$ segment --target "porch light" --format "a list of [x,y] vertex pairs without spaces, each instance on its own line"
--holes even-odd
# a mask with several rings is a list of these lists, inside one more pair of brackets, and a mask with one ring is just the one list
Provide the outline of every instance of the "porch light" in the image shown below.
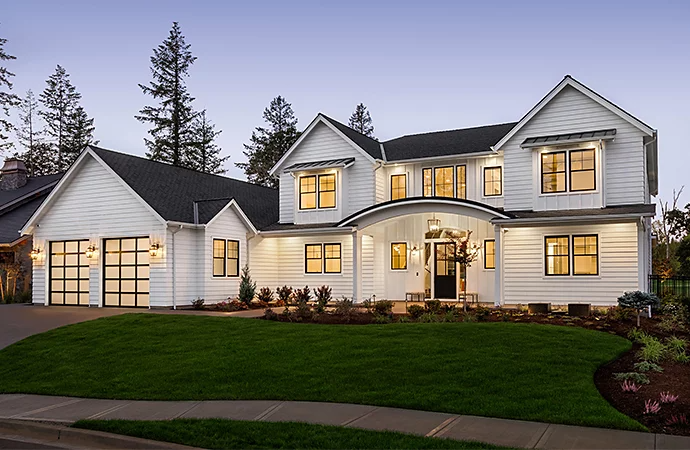
[[153,245],[152,243],[149,249],[149,253],[151,257],[156,257],[160,248],[160,246],[158,243],[154,243]]
[[411,250],[411,255],[416,257],[419,253],[419,248],[416,246],[414,246]]
[[35,260],[34,261],[39,259],[41,252],[41,250],[37,248],[33,248],[30,253],[30,256],[31,260]]
[[429,232],[438,232],[440,229],[440,219],[438,219],[434,217],[435,218],[429,219],[428,220],[428,226]]
[[94,245],[90,245],[87,249],[86,248],[85,255],[87,259],[91,259],[95,256],[96,248]]

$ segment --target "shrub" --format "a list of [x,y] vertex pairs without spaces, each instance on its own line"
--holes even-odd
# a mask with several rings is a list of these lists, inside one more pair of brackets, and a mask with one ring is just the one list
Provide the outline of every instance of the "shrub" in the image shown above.
[[676,353],[674,356],[675,361],[684,364],[690,362],[690,355],[688,355],[684,352],[680,353]]
[[270,288],[266,287],[262,287],[259,291],[257,295],[258,300],[262,303],[268,304],[269,303],[273,300],[273,292]]
[[239,287],[239,293],[238,297],[240,301],[249,306],[253,300],[255,296],[256,290],[256,283],[251,279],[250,272],[248,265],[245,265],[242,270]]
[[634,328],[629,331],[628,335],[627,335],[630,340],[634,342],[641,343],[650,337],[647,333],[642,330],[638,328]]
[[439,321],[439,319],[437,315],[431,312],[424,312],[417,320],[418,322],[423,323],[434,323]]
[[685,352],[685,350],[687,343],[684,339],[676,337],[677,336],[673,336],[666,339],[666,345],[669,350],[676,353],[680,353]]
[[453,312],[457,314],[459,310],[458,311],[458,307],[454,304],[445,304],[441,306],[441,308],[440,312],[443,313]]
[[293,287],[284,286],[282,287],[276,287],[276,293],[278,297],[278,301],[283,303],[281,306],[286,306],[290,304],[293,296]]
[[477,322],[477,317],[473,314],[470,312],[464,312],[462,316],[462,321],[470,323],[471,322]]
[[663,299],[661,303],[660,312],[665,315],[667,320],[672,323],[685,329],[685,325],[690,324],[690,299],[677,296],[671,296]]
[[640,387],[636,384],[630,380],[626,380],[621,384],[621,388],[623,392],[633,392],[633,393],[638,391]]
[[379,324],[386,324],[391,323],[392,320],[390,316],[388,315],[379,314],[375,312],[374,315],[374,323]]
[[643,414],[648,415],[654,415],[660,412],[661,408],[659,402],[649,399],[645,401],[645,406]]
[[660,395],[660,399],[661,403],[666,404],[674,403],[679,397],[678,395],[674,395],[667,391],[668,392],[661,392]]
[[296,310],[292,314],[298,321],[311,320],[313,317],[313,313],[311,308],[307,301],[299,301]]
[[688,425],[690,423],[687,418],[686,414],[680,414],[676,415],[674,414],[666,420],[666,425],[669,426],[679,426],[684,427]]
[[381,315],[391,315],[393,307],[393,301],[383,300],[374,303],[373,308],[375,313]]
[[442,317],[442,321],[445,322],[453,322],[457,321],[458,316],[458,312],[454,310],[453,310],[446,312]]
[[353,300],[345,297],[335,303],[335,307],[334,314],[339,315],[348,316],[354,313],[355,311]]
[[637,312],[637,326],[640,327],[640,315],[642,310],[650,306],[654,307],[659,305],[660,303],[659,299],[653,294],[640,291],[632,291],[630,292],[626,292],[620,297],[618,299],[619,306],[626,308],[634,308]]
[[648,341],[639,351],[638,355],[642,360],[652,362],[658,362],[662,360],[666,354],[667,350],[666,346],[657,339],[653,339]]
[[370,312],[372,307],[373,302],[372,301],[371,299],[366,299],[362,301],[361,306],[367,310],[367,312]]
[[199,297],[197,298],[191,302],[193,309],[197,310],[201,310],[205,308],[204,307],[205,300]]
[[609,320],[618,321],[626,321],[631,319],[636,316],[636,310],[629,308],[625,308],[618,306],[614,306],[607,309],[606,315]]
[[224,301],[220,302],[215,305],[216,310],[227,312],[231,312],[243,310],[248,310],[248,305],[235,299],[230,301]]
[[308,303],[311,299],[311,292],[308,286],[306,286],[302,289],[295,289],[294,292],[294,298],[298,305]]
[[314,294],[316,298],[316,304],[317,312],[322,313],[325,311],[325,308],[332,298],[331,294],[333,290],[329,287],[324,285],[314,290]]
[[411,321],[409,316],[403,315],[398,318],[398,322],[401,323],[410,323]]
[[485,321],[491,314],[491,309],[487,307],[483,306],[477,306],[475,309],[475,315],[478,321]]
[[418,319],[421,315],[425,313],[425,309],[423,306],[414,304],[408,307],[408,314],[414,319]]
[[636,370],[640,372],[647,372],[652,371],[659,372],[663,372],[663,368],[657,364],[649,361],[643,361],[641,362],[635,363],[634,366],[635,370]]
[[271,308],[267,308],[264,312],[264,318],[268,320],[274,320],[272,321],[278,320],[278,314],[274,312]]
[[441,310],[442,304],[440,300],[426,300],[425,303],[425,307],[428,312],[435,313],[439,313]]
[[614,373],[614,379],[621,381],[629,380],[634,382],[638,384],[649,384],[650,382],[648,377],[644,374],[639,373],[635,372],[627,372],[623,373]]

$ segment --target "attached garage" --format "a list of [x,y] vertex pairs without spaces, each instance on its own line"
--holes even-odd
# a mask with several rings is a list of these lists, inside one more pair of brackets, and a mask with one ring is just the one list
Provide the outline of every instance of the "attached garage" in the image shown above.
[[149,276],[150,272],[149,263],[149,253],[150,241],[148,237],[137,237],[135,238],[126,238],[104,239],[103,246],[105,250],[104,260],[104,306],[117,307],[149,307]]
[[86,257],[86,250],[89,245],[89,240],[74,240],[72,241],[56,241],[50,242],[49,251],[50,278],[49,283],[49,304],[54,305],[72,305],[89,306],[89,261]]

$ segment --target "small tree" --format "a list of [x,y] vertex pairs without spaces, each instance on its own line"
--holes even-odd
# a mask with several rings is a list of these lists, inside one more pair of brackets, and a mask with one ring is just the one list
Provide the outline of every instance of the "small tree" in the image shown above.
[[313,289],[316,298],[317,308],[317,312],[322,313],[324,312],[327,305],[332,299],[332,288],[326,285],[323,285],[317,289]]
[[480,247],[475,244],[470,242],[470,237],[473,231],[469,230],[463,235],[458,232],[454,231],[447,232],[447,240],[454,244],[454,254],[450,255],[456,264],[456,272],[458,265],[463,267],[463,310],[467,312],[467,268],[471,267],[471,264],[478,259]]
[[642,310],[651,306],[658,306],[660,303],[659,299],[653,294],[640,291],[633,291],[629,292],[625,292],[622,296],[618,298],[618,303],[620,307],[636,309],[637,313],[637,326],[640,327],[640,315]]
[[248,265],[245,265],[242,270],[239,287],[239,294],[238,296],[239,300],[248,306],[250,305],[255,296],[256,290],[256,283],[251,279],[250,272]]

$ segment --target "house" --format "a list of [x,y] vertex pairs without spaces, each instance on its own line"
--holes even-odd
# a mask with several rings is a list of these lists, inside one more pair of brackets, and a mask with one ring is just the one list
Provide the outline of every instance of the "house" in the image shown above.
[[23,161],[15,158],[10,158],[5,161],[0,173],[0,279],[1,277],[0,290],[17,296],[31,290],[31,265],[30,254],[32,247],[32,240],[30,235],[21,235],[19,231],[40,205],[60,179],[61,174],[33,177],[29,177],[27,169]]
[[[37,259],[34,265],[34,300],[35,304],[160,307],[187,305],[198,296],[211,303],[237,295],[240,268],[247,263],[259,287],[331,285],[334,296],[402,300],[407,297],[453,299],[464,289],[475,299],[500,305],[532,302],[614,304],[621,292],[646,288],[651,264],[651,219],[656,211],[650,197],[657,194],[657,131],[568,75],[517,122],[404,136],[381,143],[365,136],[320,113],[271,171],[280,181],[278,191],[219,176],[208,175],[94,147],[85,151],[21,231],[33,235]],[[453,263],[454,244],[447,236],[466,236],[479,257],[464,273]]]

